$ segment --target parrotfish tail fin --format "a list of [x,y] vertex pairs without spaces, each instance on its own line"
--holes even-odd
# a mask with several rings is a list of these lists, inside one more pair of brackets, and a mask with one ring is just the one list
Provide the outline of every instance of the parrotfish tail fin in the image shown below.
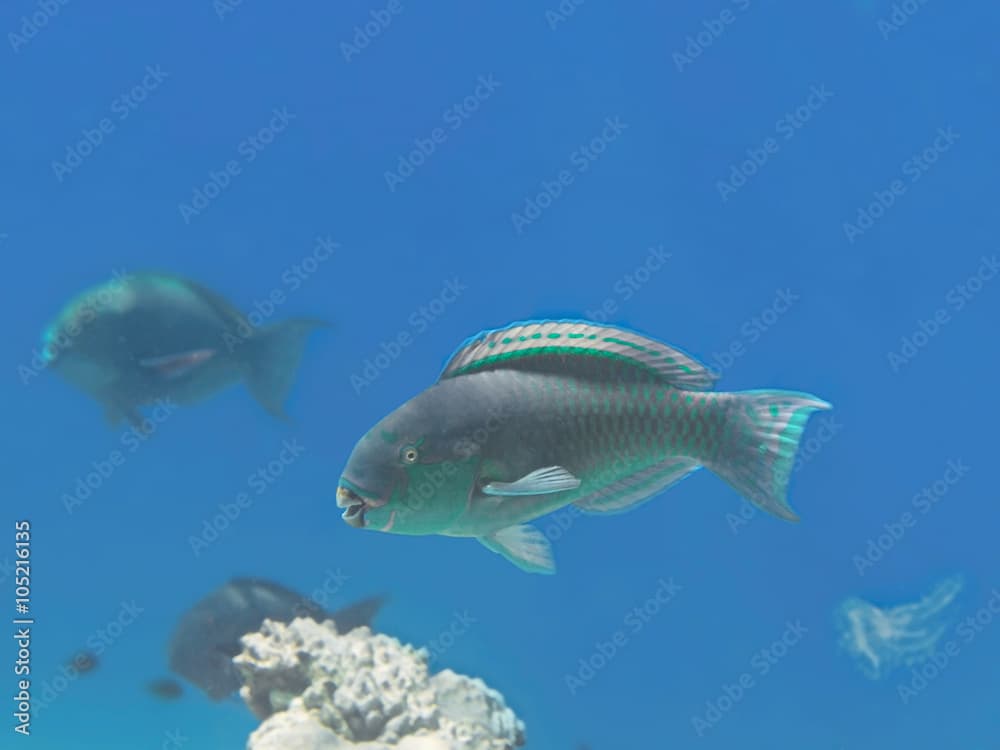
[[719,455],[707,465],[756,506],[790,522],[799,520],[785,499],[798,445],[809,417],[814,411],[832,408],[830,404],[807,393],[775,390],[756,390],[729,394],[736,400],[731,405],[725,437]]
[[344,634],[358,627],[365,626],[370,626],[376,616],[386,602],[386,596],[377,596],[363,600],[345,608],[333,612],[328,615],[334,622],[338,633]]
[[278,418],[287,419],[284,404],[301,360],[309,334],[318,328],[330,326],[326,322],[313,319],[293,319],[262,328],[248,341],[246,347],[247,385],[255,398],[267,411]]

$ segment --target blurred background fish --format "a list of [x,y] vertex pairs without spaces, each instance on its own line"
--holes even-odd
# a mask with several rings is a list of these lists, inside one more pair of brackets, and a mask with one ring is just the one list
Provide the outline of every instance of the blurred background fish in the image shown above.
[[161,400],[183,404],[195,403],[242,379],[256,399],[273,416],[285,418],[284,404],[309,333],[327,323],[313,319],[295,319],[258,327],[221,296],[194,281],[165,273],[140,273],[122,276],[87,290],[71,301],[43,334],[42,362],[103,405],[108,421],[114,426],[124,418],[136,426],[143,424],[138,408]]
[[242,650],[240,638],[244,635],[258,630],[265,619],[288,623],[297,617],[307,617],[320,621],[331,619],[336,623],[338,632],[345,633],[357,627],[369,625],[385,602],[385,597],[372,597],[335,612],[328,612],[314,601],[279,584],[258,578],[234,578],[199,601],[181,617],[171,636],[168,649],[170,669],[199,687],[213,700],[222,700],[238,689],[241,681],[231,659]]

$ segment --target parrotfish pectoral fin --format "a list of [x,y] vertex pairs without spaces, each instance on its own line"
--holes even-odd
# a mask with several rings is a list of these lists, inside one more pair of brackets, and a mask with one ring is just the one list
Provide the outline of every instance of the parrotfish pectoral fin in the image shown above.
[[565,469],[558,466],[549,466],[534,471],[513,482],[490,482],[481,489],[484,494],[498,496],[517,496],[549,494],[577,488],[580,484],[580,480]]
[[242,348],[245,353],[247,369],[246,382],[253,396],[272,415],[281,418],[288,418],[283,407],[300,362],[308,336],[318,328],[330,326],[327,322],[310,319],[296,319],[281,322],[264,328],[255,333]]
[[503,556],[524,571],[534,573],[555,574],[555,566],[550,543],[542,533],[530,525],[516,525],[502,529],[487,537],[478,537],[479,541],[487,548]]
[[217,352],[213,349],[200,349],[156,357],[146,358],[139,360],[140,366],[155,372],[165,379],[174,379],[182,376],[190,372],[206,361],[212,358]]
[[588,495],[573,503],[587,514],[613,514],[626,512],[651,499],[700,468],[700,464],[692,459],[672,457],[641,471],[599,488]]
[[534,320],[513,323],[501,329],[485,331],[465,341],[452,356],[438,379],[442,380],[478,371],[501,369],[532,369],[556,367],[560,373],[582,377],[594,376],[603,379],[610,374],[641,374],[685,390],[710,390],[719,375],[683,351],[628,329],[578,320]]
[[786,501],[787,488],[799,442],[809,417],[814,411],[832,408],[830,404],[809,394],[797,392],[772,390],[756,390],[732,394],[737,400],[730,413],[726,436],[718,454],[708,466],[747,499],[759,507],[781,518],[792,521],[800,520]]

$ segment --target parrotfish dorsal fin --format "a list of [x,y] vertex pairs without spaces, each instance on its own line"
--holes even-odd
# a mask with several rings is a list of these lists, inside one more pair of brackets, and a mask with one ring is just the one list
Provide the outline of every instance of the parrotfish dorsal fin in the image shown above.
[[504,328],[482,332],[464,342],[452,356],[438,380],[442,380],[474,372],[497,369],[533,369],[545,360],[558,361],[560,371],[586,376],[594,371],[593,365],[599,361],[606,367],[644,372],[667,384],[686,390],[711,390],[718,375],[684,352],[635,332],[616,327],[575,320],[539,320],[514,323]]

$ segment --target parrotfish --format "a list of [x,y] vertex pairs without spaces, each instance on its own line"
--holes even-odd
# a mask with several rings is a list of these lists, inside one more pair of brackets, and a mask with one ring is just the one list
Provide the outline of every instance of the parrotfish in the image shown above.
[[528,522],[570,504],[588,514],[612,514],[630,511],[705,466],[755,505],[782,519],[799,520],[785,499],[796,451],[810,414],[831,406],[811,394],[784,390],[712,392],[718,374],[680,350],[631,330],[584,321],[540,320],[513,323],[502,329],[485,331],[464,342],[447,363],[437,382],[379,421],[356,444],[339,481],[336,496],[344,521],[352,527],[402,534],[472,537],[527,572],[554,573],[555,567],[549,540]]
[[369,626],[385,601],[382,597],[373,597],[332,613],[328,612],[315,601],[276,583],[257,578],[235,578],[204,597],[181,617],[171,637],[169,645],[169,665],[172,671],[184,677],[199,687],[213,700],[222,700],[239,688],[241,680],[231,659],[243,649],[240,643],[241,636],[258,631],[265,619],[287,623],[298,617],[307,617],[319,621],[332,619],[338,631],[342,634],[361,626]]
[[167,274],[141,272],[117,278],[87,290],[69,303],[43,334],[42,362],[103,405],[107,419],[113,426],[125,418],[134,425],[142,425],[141,407],[164,399],[179,404],[195,403],[242,379],[254,396],[271,414],[284,419],[284,404],[309,334],[326,322],[312,319],[295,319],[258,327],[220,295],[193,281]]

